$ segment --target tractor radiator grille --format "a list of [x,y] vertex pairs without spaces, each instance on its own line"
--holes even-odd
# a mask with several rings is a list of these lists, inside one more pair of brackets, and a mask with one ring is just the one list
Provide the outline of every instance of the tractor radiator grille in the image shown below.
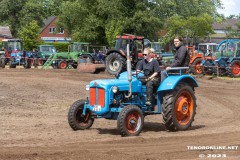
[[90,88],[90,105],[101,105],[99,106],[104,107],[105,103],[105,90],[102,88]]

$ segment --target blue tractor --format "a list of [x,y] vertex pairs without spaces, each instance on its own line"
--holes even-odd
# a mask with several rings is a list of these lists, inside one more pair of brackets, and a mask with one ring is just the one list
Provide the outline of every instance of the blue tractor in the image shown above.
[[10,54],[9,63],[9,68],[16,68],[17,65],[23,65],[24,68],[27,69],[31,68],[31,63],[32,65],[31,58],[31,54],[26,52],[27,51],[15,51]]
[[168,73],[168,76],[160,85],[156,90],[152,100],[152,106],[145,106],[146,98],[146,86],[141,83],[140,79],[143,75],[143,73],[138,73],[131,71],[131,62],[128,50],[127,61],[127,71],[120,74],[114,79],[107,79],[93,80],[86,87],[89,96],[84,100],[78,100],[70,106],[68,114],[68,123],[73,130],[83,130],[91,127],[95,118],[103,118],[117,120],[117,127],[121,136],[138,136],[142,129],[144,122],[144,117],[148,115],[161,114],[163,115],[163,121],[167,130],[172,131],[185,130],[189,128],[193,122],[196,111],[196,99],[194,89],[198,84],[194,78],[187,74],[183,74],[182,70],[188,68],[186,67],[174,68],[175,72],[171,74],[171,69]]
[[228,75],[232,77],[239,77],[240,75],[240,43],[238,39],[227,39],[229,40],[224,40],[218,45],[216,55],[218,57],[215,61],[211,60],[203,60],[201,63],[201,68],[203,72],[203,74],[215,74],[220,76],[224,76]]

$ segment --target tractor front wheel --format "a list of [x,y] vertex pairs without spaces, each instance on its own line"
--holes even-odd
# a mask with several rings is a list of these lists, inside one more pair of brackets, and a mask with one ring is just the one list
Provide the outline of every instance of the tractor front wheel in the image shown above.
[[196,113],[196,106],[197,108],[195,95],[193,90],[192,87],[185,83],[181,83],[172,91],[170,91],[165,94],[163,98],[163,109],[162,107],[163,115],[163,121],[167,130],[172,131],[185,130],[189,128],[194,120],[194,117]]
[[144,121],[144,117],[142,112],[139,107],[138,107],[134,105],[129,105],[125,107],[124,107],[120,113],[118,117],[117,126],[119,131],[122,136],[138,136],[140,133],[142,129]]
[[110,53],[106,58],[106,69],[108,72],[109,73],[113,75],[115,75],[121,72],[125,69],[126,69],[126,62],[125,58],[120,55],[119,53],[113,52],[114,53]]
[[14,58],[10,58],[9,63],[9,68],[16,68],[16,64],[14,64],[15,59]]
[[6,66],[5,61],[5,56],[2,55],[0,58],[0,66],[1,68],[5,68],[5,64]]
[[85,100],[79,100],[75,102],[70,106],[70,108],[68,114],[68,122],[70,126],[73,130],[80,130],[89,129],[93,124],[94,120],[95,119],[91,117],[92,114],[90,110],[87,109],[85,114],[83,114],[84,104],[85,104]]
[[24,60],[24,65],[22,66],[26,69],[32,68],[31,67],[31,59],[27,58]]

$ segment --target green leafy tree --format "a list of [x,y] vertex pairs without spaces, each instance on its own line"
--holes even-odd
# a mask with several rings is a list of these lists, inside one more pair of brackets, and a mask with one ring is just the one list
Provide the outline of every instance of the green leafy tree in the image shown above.
[[9,25],[10,28],[13,36],[16,36],[17,34],[17,30],[22,26],[20,25],[21,15],[19,13],[22,9],[25,4],[26,4],[27,0],[0,0],[0,13],[1,24]]
[[[197,39],[201,39],[209,36],[209,35],[214,33],[214,31],[212,27],[213,22],[213,18],[209,15],[207,14],[203,14],[201,15],[196,17],[190,16],[192,17],[188,17],[185,23],[186,30],[187,32],[187,36],[192,38],[192,40]],[[194,41],[191,42],[194,43]]]
[[237,28],[238,29],[233,29],[232,26],[227,26],[225,31],[226,37],[227,39],[232,38],[240,38],[240,22],[236,24]]
[[[213,30],[212,25],[214,21],[220,21],[223,17],[217,13],[217,8],[220,8],[221,6],[220,0],[201,0],[203,1],[197,0],[168,0],[170,1],[164,0],[159,0],[158,3],[163,6],[161,10],[159,11],[162,16],[166,18],[166,22],[165,29],[167,32],[166,36],[164,38],[164,43],[168,43],[172,40],[174,36],[179,35],[183,37],[190,38],[194,39],[203,38],[207,36],[212,33],[213,33]],[[162,2],[167,2],[165,3]],[[161,13],[166,13],[164,14]]]
[[190,16],[198,16],[203,14],[207,14],[211,16],[212,17],[217,18],[219,15],[217,11],[218,8],[221,8],[221,0],[154,0],[155,3],[158,4],[159,8],[158,7],[159,16],[166,18],[167,18],[178,15],[185,19],[186,18]]
[[[110,45],[112,45],[112,41],[109,37],[110,34],[114,35],[122,33],[127,33],[146,36],[151,39],[157,39],[156,32],[163,26],[163,22],[158,15],[157,9],[159,6],[154,3],[149,3],[148,0],[141,1],[133,0],[132,1],[126,0],[117,0],[113,1],[107,0],[76,0],[72,2],[63,2],[61,8],[61,13],[59,17],[59,25],[66,29],[67,29],[73,40],[84,41],[88,41],[94,43],[98,43],[103,44],[107,42]],[[71,10],[68,9],[71,8]]]
[[110,21],[112,22],[107,23],[105,32],[106,34],[106,38],[109,45],[109,47],[113,48],[115,43],[115,39],[117,35],[121,35],[122,31],[123,31],[123,27],[121,25],[121,21],[113,20]]
[[34,20],[28,23],[23,27],[21,29],[19,32],[19,35],[21,39],[23,42],[23,48],[26,50],[31,50],[36,47],[38,43],[38,39],[40,30],[40,28],[37,22],[37,21]]
[[59,15],[60,11],[61,3],[65,1],[68,1],[66,0],[40,0],[43,10],[44,14],[45,19],[46,18],[50,16],[55,16]]
[[20,10],[18,14],[20,15],[20,25],[21,27],[30,22],[34,20],[38,23],[39,26],[43,26],[44,24],[43,22],[45,18],[45,13],[43,9],[42,3],[38,1],[34,0],[28,0],[22,8],[22,10]]
[[59,9],[61,5],[62,2],[67,0],[0,0],[0,17],[1,21],[0,24],[3,25],[8,25],[10,28],[13,36],[16,37],[18,36],[18,32],[21,27],[26,26],[24,25],[34,20],[36,20],[39,26],[43,27],[44,23],[42,22],[48,17],[54,15],[58,15],[59,13]]
[[[96,28],[98,27],[99,22],[94,14],[90,12],[90,8],[87,7],[87,3],[81,0],[77,0],[73,2],[67,1],[68,2],[63,2],[61,9],[62,14],[59,17],[59,25],[66,29],[72,38],[73,41],[92,41],[96,38],[99,33],[96,32]],[[93,4],[91,5],[94,5],[94,1]]]

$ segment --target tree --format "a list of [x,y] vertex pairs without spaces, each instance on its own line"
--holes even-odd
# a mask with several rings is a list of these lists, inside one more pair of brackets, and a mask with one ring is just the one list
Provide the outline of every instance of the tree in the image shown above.
[[[61,8],[61,13],[59,17],[59,25],[68,30],[70,35],[73,40],[84,41],[88,41],[94,43],[99,42],[103,44],[107,42],[108,44],[112,44],[112,40],[109,39],[109,35],[112,33],[117,34],[127,33],[146,36],[147,37],[153,39],[153,38],[157,39],[156,34],[157,31],[162,28],[163,22],[156,12],[158,7],[155,3],[150,3],[146,0],[142,1],[132,0],[133,1],[125,0],[117,0],[113,1],[107,0],[76,0],[72,2],[63,2]],[[108,38],[105,36],[108,35]],[[68,9],[71,8],[71,10]]]
[[33,20],[37,22],[39,26],[43,26],[44,24],[43,22],[45,18],[45,13],[43,9],[43,5],[41,1],[32,0],[28,0],[24,5],[21,10],[20,10],[18,14],[20,15],[20,23],[19,21],[20,27],[24,26],[30,22],[34,21]]
[[0,15],[1,23],[7,25],[9,25],[11,30],[12,35],[15,36],[17,35],[17,29],[21,27],[20,24],[21,15],[18,13],[20,12],[27,1],[28,0],[1,0],[0,3]]
[[38,43],[38,39],[40,30],[40,28],[37,22],[37,21],[34,20],[26,24],[25,25],[25,26],[21,28],[20,32],[19,30],[19,35],[23,42],[23,48],[26,50],[31,50],[36,47]]
[[227,40],[228,39],[232,38],[236,37],[234,38],[239,38],[240,36],[240,22],[236,23],[236,25],[238,29],[233,29],[232,26],[228,26],[226,27],[226,31],[225,32]]
[[[94,31],[97,25],[95,22],[96,22],[96,17],[88,10],[91,8],[87,8],[86,4],[81,0],[77,0],[73,2],[67,1],[68,2],[63,2],[61,9],[61,13],[59,16],[59,22],[58,24],[67,30],[73,41],[90,41],[96,38],[96,35]],[[91,4],[94,5],[94,4],[95,3]]]
[[43,8],[44,16],[46,18],[50,16],[55,16],[59,15],[60,11],[61,3],[64,1],[68,1],[66,0],[40,0],[41,3]]
[[159,14],[159,16],[163,17],[166,19],[173,16],[179,16],[185,19],[190,16],[198,16],[203,14],[207,14],[215,18],[219,16],[218,11],[217,13],[217,8],[221,8],[221,4],[220,0],[155,0],[155,1],[159,6],[158,10]]
[[19,29],[27,23],[31,22],[32,20],[36,20],[38,24],[38,25],[42,27],[44,25],[43,20],[50,16],[54,15],[58,15],[59,11],[59,7],[60,7],[63,0],[0,0],[0,17],[1,21],[0,24],[9,26],[14,37],[17,37]]
[[116,36],[121,34],[123,30],[123,27],[121,25],[121,21],[117,20],[112,20],[108,23],[107,23],[105,31],[107,41],[109,45],[109,47],[112,47],[110,48],[114,47],[115,41]]
[[[167,34],[164,38],[164,43],[168,43],[175,37],[173,36],[179,35],[183,37],[190,37],[194,39],[201,38],[205,37],[212,33],[213,33],[212,25],[214,21],[215,20],[219,21],[221,18],[221,14],[220,16],[217,12],[217,8],[221,7],[221,5],[220,0],[201,0],[203,1],[197,0],[172,0],[166,1],[168,0],[159,0],[158,3],[164,6],[159,12],[164,13],[166,13],[161,15],[165,17],[166,17],[166,21],[165,30],[167,30]],[[167,2],[163,4],[163,1]]]

